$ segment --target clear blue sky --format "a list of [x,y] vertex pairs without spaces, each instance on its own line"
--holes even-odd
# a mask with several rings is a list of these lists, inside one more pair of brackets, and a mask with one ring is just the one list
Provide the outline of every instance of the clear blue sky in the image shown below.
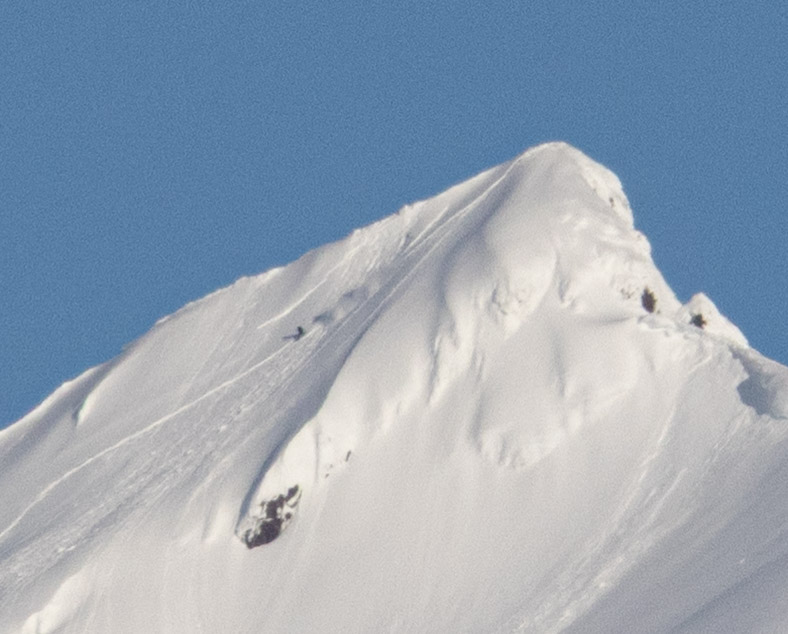
[[386,215],[547,140],[567,140],[620,174],[639,226],[651,240],[656,262],[682,301],[703,289],[763,353],[787,364],[788,254],[788,10],[785,3],[608,1],[374,2],[227,2],[119,0],[113,2],[5,0],[0,4],[0,427],[23,415],[64,381],[112,357],[164,315],[240,277],[264,271]]

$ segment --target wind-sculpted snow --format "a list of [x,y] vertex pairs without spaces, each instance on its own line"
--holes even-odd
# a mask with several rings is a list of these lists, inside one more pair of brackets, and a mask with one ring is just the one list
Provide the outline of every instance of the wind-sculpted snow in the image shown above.
[[119,357],[62,386],[33,413],[0,434],[0,630],[4,632],[535,632],[788,631],[788,532],[788,369],[760,356],[702,293],[682,306],[654,265],[616,176],[568,145],[548,143],[281,268],[239,281],[161,320]]

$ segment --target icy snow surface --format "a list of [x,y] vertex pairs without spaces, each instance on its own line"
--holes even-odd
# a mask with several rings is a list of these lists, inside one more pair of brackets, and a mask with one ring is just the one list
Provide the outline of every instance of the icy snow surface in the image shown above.
[[217,632],[788,632],[788,369],[760,356],[702,294],[682,307],[653,264],[647,239],[635,229],[628,202],[615,175],[566,144],[546,144],[281,268],[239,281],[165,318],[117,358],[63,385],[33,412],[0,435],[0,631],[32,633]]

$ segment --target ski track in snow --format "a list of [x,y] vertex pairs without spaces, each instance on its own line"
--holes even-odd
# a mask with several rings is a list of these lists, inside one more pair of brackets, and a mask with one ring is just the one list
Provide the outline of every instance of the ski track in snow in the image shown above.
[[28,507],[5,529],[0,534],[0,541],[16,527],[33,508],[40,503],[57,487],[75,474],[111,453],[121,448],[128,443],[149,433],[173,418],[189,410],[206,399],[224,390],[243,378],[274,359],[282,353],[283,346],[267,358],[238,375],[211,389],[199,397],[151,423],[142,429],[124,438],[94,455],[82,463],[68,471],[62,476],[45,487]]
[[347,264],[362,247],[364,245],[356,245],[353,249],[336,264],[325,273],[323,278],[317,285],[313,287],[297,300],[291,303],[287,308],[276,315],[267,319],[255,327],[259,330],[267,327],[283,319],[294,312],[298,307],[306,303],[307,300],[314,295],[328,282],[332,279],[332,274]]

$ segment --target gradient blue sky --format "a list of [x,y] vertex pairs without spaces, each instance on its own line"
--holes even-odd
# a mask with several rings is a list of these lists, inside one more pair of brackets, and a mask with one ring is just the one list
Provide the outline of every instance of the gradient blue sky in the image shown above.
[[787,364],[786,315],[788,214],[788,10],[785,3],[598,1],[414,2],[213,2],[4,0],[0,5],[0,427],[22,416],[64,381],[112,357],[164,315],[240,277],[289,262],[306,251],[430,195],[545,140],[567,140],[615,171],[622,178],[639,226],[651,240],[656,262],[682,301],[703,289],[761,352]]

